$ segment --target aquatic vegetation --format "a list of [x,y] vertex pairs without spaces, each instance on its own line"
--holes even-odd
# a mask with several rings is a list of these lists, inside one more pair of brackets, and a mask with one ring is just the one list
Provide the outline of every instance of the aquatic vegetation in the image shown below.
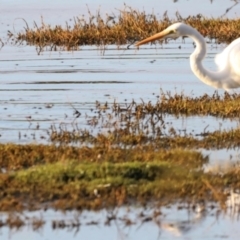
[[47,47],[51,50],[55,50],[59,49],[66,50],[77,50],[84,45],[90,45],[105,46],[111,44],[115,44],[119,46],[125,44],[132,44],[135,42],[161,31],[171,24],[178,21],[184,22],[195,28],[204,36],[210,39],[214,39],[219,43],[229,43],[239,37],[239,19],[233,19],[219,18],[215,19],[205,17],[201,15],[194,16],[190,16],[186,18],[182,18],[180,14],[176,13],[176,19],[171,19],[165,14],[159,20],[154,13],[148,14],[144,11],[141,12],[133,9],[125,5],[123,10],[119,10],[119,15],[110,14],[105,17],[101,14],[100,10],[93,16],[89,9],[89,14],[88,18],[84,17],[73,17],[73,24],[66,22],[66,26],[52,26],[45,23],[43,19],[41,24],[39,27],[35,22],[33,28],[30,28],[27,22],[24,31],[16,34],[9,31],[8,36],[17,44],[24,42],[28,44],[37,46],[38,52],[42,51]]
[[[0,145],[5,157],[1,158],[2,170],[0,177],[0,210],[40,209],[44,203],[45,208],[52,207],[59,209],[99,209],[111,206],[119,206],[130,203],[137,202],[144,204],[150,201],[162,205],[180,200],[196,201],[202,199],[219,202],[224,206],[227,195],[223,190],[227,188],[234,188],[239,187],[239,171],[233,169],[223,175],[204,173],[202,166],[208,162],[208,157],[203,155],[199,152],[181,149],[170,149],[158,150],[151,147],[140,146],[132,149],[118,148],[87,148],[38,145],[31,145],[21,146],[13,144],[9,145]],[[7,160],[15,158],[11,162]]]
[[[135,199],[141,202],[145,202],[150,199],[154,200],[167,198],[168,200],[185,199],[194,196],[198,198],[205,196],[212,198],[209,194],[209,189],[203,183],[201,179],[204,177],[211,181],[211,176],[210,178],[200,170],[192,170],[206,162],[208,158],[201,155],[200,153],[183,150],[155,151],[147,148],[143,149],[113,149],[93,158],[96,154],[93,149],[89,149],[90,156],[81,157],[81,148],[73,148],[72,152],[78,152],[74,158],[66,155],[62,152],[58,152],[58,148],[56,147],[54,156],[54,149],[51,148],[52,155],[47,154],[38,164],[31,160],[31,166],[26,167],[25,156],[21,155],[16,155],[19,170],[10,171],[7,169],[13,169],[14,164],[9,164],[4,173],[0,173],[0,187],[2,190],[0,194],[0,210],[7,209],[38,208],[43,203],[48,203],[47,206],[63,209],[74,208],[88,208],[95,209],[102,208],[106,206],[119,206]],[[32,145],[35,161],[36,151],[40,155],[51,147],[49,146],[42,147]],[[6,150],[11,152],[11,149],[23,149],[16,145],[10,145]],[[31,158],[31,152],[28,157]]]
[[1,144],[0,147],[2,154],[0,157],[0,166],[7,171],[15,171],[23,169],[27,169],[30,167],[40,165],[51,164],[73,160],[77,161],[79,163],[97,163],[106,162],[113,163],[138,162],[145,163],[155,161],[161,159],[168,162],[181,163],[185,162],[185,159],[188,158],[188,166],[194,167],[198,167],[207,161],[207,156],[205,159],[200,153],[181,149],[174,149],[170,150],[164,149],[157,150],[152,146],[140,146],[129,149],[124,149],[120,147],[110,147],[106,146],[78,147],[62,145],[58,146],[52,145],[40,145],[30,144],[26,145],[6,144]]
[[[156,132],[154,128],[153,129],[149,128],[147,129],[143,127],[141,133],[132,134],[131,129],[114,129],[112,132],[108,130],[108,134],[99,134],[96,136],[92,135],[88,131],[90,138],[90,142],[88,138],[85,138],[84,144],[93,144],[97,146],[103,147],[103,146],[110,149],[115,146],[122,147],[134,147],[141,145],[145,145],[153,147],[156,149],[180,148],[179,147],[191,149],[222,149],[239,148],[240,146],[239,140],[240,132],[239,128],[226,130],[221,130],[221,129],[211,132],[205,130],[201,133],[191,134],[193,133],[183,135],[181,131],[172,127],[164,134],[164,130]],[[73,131],[64,129],[50,133],[51,141],[55,143],[66,144],[74,144],[83,143],[81,134],[81,130],[77,129]]]
[[[85,116],[90,129],[82,129],[77,125],[72,129],[68,130],[67,125],[62,124],[59,126],[52,126],[49,132],[49,138],[53,143],[68,144],[85,144],[109,148],[113,146],[124,147],[132,147],[140,145],[149,145],[156,149],[162,149],[183,147],[195,149],[199,148],[212,149],[230,148],[239,147],[239,128],[222,130],[220,126],[218,130],[211,132],[207,130],[207,126],[201,131],[197,133],[192,132],[187,133],[185,129],[178,129],[168,125],[165,119],[167,114],[173,115],[177,118],[181,116],[185,117],[198,115],[203,116],[211,116],[219,118],[228,118],[238,120],[239,115],[240,95],[226,93],[221,96],[216,92],[211,96],[206,94],[199,97],[192,97],[181,94],[174,94],[161,92],[160,96],[156,102],[137,102],[133,100],[129,103],[119,103],[115,102],[111,103],[105,102],[103,104],[97,101],[95,107],[89,115]],[[94,131],[90,131],[98,128],[104,132]],[[74,112],[81,110],[74,109]]]
[[[224,118],[239,119],[239,95],[226,93],[221,96],[215,93],[211,96],[190,97],[183,94],[172,94],[162,92],[155,103],[142,101],[125,103],[101,103],[96,101],[95,108],[85,115],[86,121],[90,129],[82,129],[76,124],[72,124],[70,130],[62,123],[58,126],[53,125],[48,131],[48,135],[51,142],[47,145],[35,144],[18,145],[14,144],[0,144],[0,189],[0,210],[8,210],[37,209],[43,206],[61,209],[98,209],[113,206],[119,206],[135,202],[145,204],[150,201],[161,205],[166,203],[178,201],[195,201],[203,199],[220,202],[223,208],[228,194],[225,189],[239,189],[239,167],[233,167],[223,173],[214,173],[210,171],[204,171],[204,166],[210,159],[201,153],[201,149],[215,149],[239,147],[239,129],[218,130],[211,132],[204,130],[198,134],[189,134],[167,126],[165,120],[165,115],[169,114],[177,116],[206,115]],[[81,115],[81,111],[72,105],[74,121]]]
[[195,115],[207,115],[222,118],[237,118],[239,113],[239,107],[240,95],[236,93],[230,94],[226,91],[223,96],[220,96],[217,91],[211,96],[205,94],[199,97],[193,97],[185,96],[183,93],[181,94],[162,93],[159,100],[159,104],[160,108],[155,110],[164,110],[162,112],[177,115],[184,115],[188,116]]

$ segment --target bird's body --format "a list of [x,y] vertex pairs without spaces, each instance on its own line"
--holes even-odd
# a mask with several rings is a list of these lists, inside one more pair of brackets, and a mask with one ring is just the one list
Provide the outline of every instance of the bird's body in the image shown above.
[[196,45],[194,52],[190,55],[190,65],[193,72],[201,81],[208,85],[212,86],[216,88],[222,88],[226,90],[240,87],[240,38],[235,40],[223,50],[224,51],[216,56],[215,61],[218,66],[219,70],[217,71],[211,71],[203,67],[202,62],[206,54],[207,47],[204,39],[202,35],[195,29],[190,26],[183,23],[175,23],[163,31],[141,41],[135,45],[138,46],[155,40],[162,39],[171,38],[175,39],[181,36],[186,36],[192,38]]

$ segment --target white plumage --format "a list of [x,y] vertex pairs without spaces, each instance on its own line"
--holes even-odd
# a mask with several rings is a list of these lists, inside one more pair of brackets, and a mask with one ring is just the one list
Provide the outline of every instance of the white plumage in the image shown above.
[[193,72],[201,81],[208,85],[212,86],[216,88],[222,88],[226,90],[240,87],[240,38],[236,39],[229,45],[224,49],[222,53],[216,55],[215,61],[218,66],[218,71],[213,71],[203,68],[202,61],[206,54],[207,47],[204,39],[202,35],[195,29],[190,26],[183,23],[175,23],[163,31],[141,41],[135,45],[138,46],[153,41],[162,39],[171,38],[175,39],[181,36],[186,36],[192,38],[196,45],[194,52],[190,55],[190,65]]

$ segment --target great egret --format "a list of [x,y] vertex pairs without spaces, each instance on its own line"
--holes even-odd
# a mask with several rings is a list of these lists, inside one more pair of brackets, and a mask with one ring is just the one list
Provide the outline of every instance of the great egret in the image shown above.
[[208,85],[212,86],[216,88],[222,88],[226,90],[234,88],[240,87],[240,38],[236,39],[229,45],[225,48],[221,54],[216,55],[215,61],[219,68],[219,71],[211,71],[203,67],[202,62],[205,56],[206,52],[206,44],[204,39],[202,35],[195,29],[190,26],[183,23],[175,23],[161,32],[156,34],[137,43],[136,42],[136,47],[146,43],[156,40],[164,39],[169,38],[175,39],[181,36],[186,36],[192,38],[196,45],[194,52],[190,55],[190,65],[193,72],[201,81]]

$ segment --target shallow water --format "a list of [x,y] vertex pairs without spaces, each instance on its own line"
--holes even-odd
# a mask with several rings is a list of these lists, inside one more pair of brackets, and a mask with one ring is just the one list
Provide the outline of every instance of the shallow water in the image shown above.
[[[213,94],[215,90],[201,83],[191,72],[189,68],[189,54],[194,49],[190,41],[184,43],[180,40],[169,44],[164,48],[147,47],[137,50],[133,48],[129,50],[124,49],[118,50],[113,46],[109,46],[103,55],[100,50],[93,47],[88,47],[78,52],[43,52],[39,57],[36,53],[35,49],[30,47],[18,48],[7,46],[1,50],[0,61],[2,68],[1,83],[0,116],[1,142],[21,142],[43,141],[47,138],[46,131],[52,125],[76,123],[85,128],[86,124],[85,113],[90,114],[90,108],[94,108],[95,101],[112,103],[115,101],[119,103],[129,102],[133,99],[139,103],[142,99],[146,102],[151,101],[156,103],[161,89],[165,92],[170,91],[171,93],[180,92],[193,96],[201,95],[205,93]],[[226,120],[217,120],[217,126],[214,122],[214,118],[193,117],[185,119],[176,119],[169,117],[169,123],[176,121],[177,125],[180,130],[187,128],[188,133],[195,129],[198,134],[209,124],[208,130],[216,130],[221,124],[226,128],[235,127],[239,123]],[[214,44],[209,44],[209,55],[205,63],[211,68],[215,68],[211,61],[216,51]],[[82,115],[77,119],[73,116],[74,108],[78,109]],[[195,127],[199,125],[199,132]],[[182,48],[178,49],[180,44]],[[221,49],[220,45],[217,50]]]
[[[20,228],[12,227],[11,229],[4,227],[0,228],[0,238],[14,240],[26,238],[38,240],[47,239],[102,239],[106,240],[115,239],[140,239],[165,239],[220,239],[224,238],[231,239],[239,239],[239,214],[236,209],[234,210],[230,208],[225,212],[221,212],[217,206],[211,204],[202,212],[197,204],[195,209],[185,204],[180,204],[167,207],[163,207],[158,209],[138,208],[124,208],[108,210],[104,210],[97,212],[91,212],[85,211],[81,212],[71,211],[67,211],[63,213],[50,210],[44,211],[26,212],[19,214],[13,214],[9,215],[4,213],[0,214],[2,221],[8,218],[14,219],[18,215],[26,224]],[[36,225],[32,223],[37,220],[44,220],[43,226],[35,229]],[[106,220],[114,216],[116,217],[113,221]]]
[[[80,51],[70,52],[59,51],[53,52],[45,51],[38,56],[35,47],[12,45],[7,39],[7,31],[10,30],[14,32],[22,30],[25,25],[24,18],[30,26],[34,20],[39,24],[42,16],[45,22],[51,24],[64,24],[75,16],[88,13],[86,4],[71,0],[67,2],[63,0],[57,3],[50,3],[45,0],[34,4],[28,0],[20,4],[13,1],[4,1],[0,11],[4,14],[1,23],[0,37],[5,44],[0,53],[1,86],[0,91],[1,95],[0,102],[0,142],[14,142],[18,143],[39,142],[45,142],[48,138],[46,133],[50,126],[63,123],[71,125],[73,123],[86,127],[85,115],[94,105],[96,100],[111,103],[115,100],[119,103],[142,100],[156,102],[161,89],[165,92],[183,92],[190,95],[214,94],[214,89],[201,83],[192,73],[189,67],[189,55],[194,49],[191,41],[171,41],[168,45],[156,46],[144,46],[137,50],[133,46],[128,50],[125,45],[118,49],[114,46],[107,46],[104,51],[91,46],[83,47]],[[196,7],[195,1],[164,1],[164,3],[149,1],[147,5],[142,1],[136,1],[126,2],[127,5],[142,11],[143,7],[147,13],[151,13],[153,7],[155,13],[161,15],[167,10],[171,18],[178,10],[182,15],[202,13],[207,16],[220,16],[233,4],[229,1],[206,1]],[[235,127],[239,122],[217,120],[217,125],[214,124],[214,119],[208,117],[204,118],[194,117],[192,118],[178,120],[177,127],[182,130],[200,132],[208,125],[209,131],[218,128],[219,124],[224,124],[224,128]],[[115,12],[124,7],[123,3],[115,3],[105,0],[88,4],[89,8],[94,14],[101,4],[101,12]],[[215,54],[225,47],[214,43],[208,43],[209,52],[205,62],[206,68],[215,69],[213,61]],[[77,120],[73,115],[75,107],[83,114]],[[226,16],[232,17],[240,6],[236,5]],[[170,123],[176,119],[170,117]]]

